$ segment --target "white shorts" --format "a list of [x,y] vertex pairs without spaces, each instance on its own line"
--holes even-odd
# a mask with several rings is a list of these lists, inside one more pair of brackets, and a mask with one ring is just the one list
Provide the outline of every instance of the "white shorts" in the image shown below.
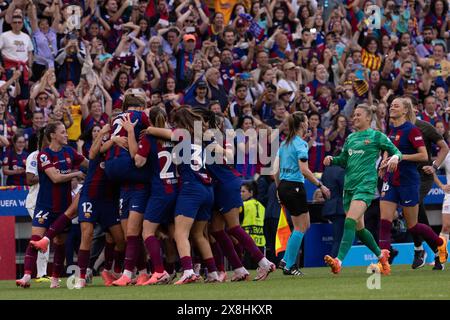
[[442,214],[450,214],[450,194],[445,193],[445,195],[442,208]]

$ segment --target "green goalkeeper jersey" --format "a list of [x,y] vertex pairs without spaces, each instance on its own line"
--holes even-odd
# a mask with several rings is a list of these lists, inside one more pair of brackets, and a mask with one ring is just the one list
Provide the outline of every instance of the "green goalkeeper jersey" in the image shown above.
[[402,154],[386,135],[370,128],[366,130],[355,132],[349,135],[345,142],[343,149],[340,155],[333,158],[332,164],[341,166],[346,169],[344,186],[344,190],[354,190],[359,189],[374,193],[376,189],[378,177],[376,162],[380,155],[380,151],[387,151],[390,156],[397,155],[402,160]]

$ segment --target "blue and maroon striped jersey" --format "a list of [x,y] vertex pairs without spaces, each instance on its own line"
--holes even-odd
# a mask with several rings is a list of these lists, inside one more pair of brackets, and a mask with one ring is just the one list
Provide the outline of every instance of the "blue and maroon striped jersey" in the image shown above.
[[118,198],[118,189],[114,187],[112,182],[108,180],[105,171],[105,160],[103,155],[98,155],[95,159],[89,161],[89,166],[87,174],[82,188],[81,195],[87,195],[89,199],[94,200],[101,199],[110,201],[114,200]]
[[137,154],[148,159],[149,167],[151,171],[152,196],[157,195],[161,195],[162,196],[173,193],[177,189],[178,179],[176,176],[176,167],[173,161],[172,154],[173,142],[167,141],[162,142],[153,136],[145,135],[140,140]]
[[[183,161],[177,165],[178,172],[182,183],[187,182],[199,182],[206,185],[209,185],[213,182],[207,171],[205,167],[205,149],[203,145],[199,145],[187,140],[181,140],[177,146],[181,147],[179,155],[175,154],[176,157],[180,156]],[[189,156],[187,156],[185,160],[182,153],[189,148]]]
[[84,131],[88,131],[89,130],[96,125],[102,127],[109,122],[109,118],[107,114],[105,113],[103,113],[100,117],[100,119],[98,120],[94,119],[90,114],[84,119],[82,123],[83,125]]
[[36,207],[42,210],[47,210],[53,213],[63,213],[71,203],[72,199],[71,194],[71,183],[70,181],[62,183],[53,183],[49,176],[45,172],[45,170],[53,167],[58,170],[61,174],[67,174],[73,171],[74,167],[79,167],[85,158],[79,154],[72,148],[68,146],[63,146],[61,150],[56,152],[47,147],[38,154],[38,165],[39,181],[40,187],[37,199]]
[[308,155],[308,159],[309,169],[313,172],[323,172],[324,168],[323,161],[325,157],[325,139],[324,130],[321,128],[317,128],[317,136],[311,147],[309,149]]
[[[116,116],[113,120],[111,136],[127,137],[128,135],[127,131],[122,127],[122,122],[125,118],[127,114],[130,114],[130,121],[133,123],[137,122],[134,128],[135,137],[138,139],[142,130],[146,129],[150,124],[147,115],[142,111],[132,110],[128,110]],[[130,156],[128,150],[122,148],[116,145],[114,145],[108,152],[106,158],[108,160],[116,158],[120,155],[121,156],[126,155]]]
[[[19,168],[25,169],[26,165],[26,160],[28,156],[28,152],[24,151],[20,154],[16,153],[13,147],[10,147],[6,152],[5,156],[3,160],[3,166],[8,168],[10,170],[15,170]],[[25,172],[22,174],[8,175],[7,178],[6,185],[11,186],[22,186],[26,185],[26,174]]]
[[[215,181],[222,183],[226,183],[232,181],[238,177],[242,176],[240,172],[238,171],[232,166],[226,163],[225,159],[223,159],[223,163],[211,163],[210,165],[208,161],[206,164],[206,168],[208,172]],[[230,148],[233,144],[225,142],[223,146],[222,145],[223,149]],[[213,152],[212,157],[215,157],[215,154]]]
[[[410,122],[406,122],[398,127],[391,127],[390,131],[388,136],[402,154],[416,154],[419,147],[425,146],[423,138],[420,130]],[[416,185],[420,184],[420,176],[417,167],[417,163],[405,160],[402,160],[399,164],[396,171],[392,174],[386,174],[385,180],[389,179],[390,184],[394,186],[401,186]]]

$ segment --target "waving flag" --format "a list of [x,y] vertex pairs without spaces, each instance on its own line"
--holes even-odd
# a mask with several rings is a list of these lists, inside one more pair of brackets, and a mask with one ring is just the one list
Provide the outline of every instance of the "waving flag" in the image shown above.
[[281,252],[285,251],[287,246],[288,241],[291,234],[291,232],[286,215],[285,210],[283,206],[281,206],[281,208],[276,237],[276,245],[275,243],[276,255],[277,255]]
[[184,100],[183,102],[184,104],[188,103],[194,99],[195,95],[195,91],[197,87],[198,82],[201,81],[205,81],[205,73],[203,73],[192,85],[185,90],[185,93],[183,99]]
[[250,24],[248,31],[255,37],[257,43],[263,40],[265,32],[265,30],[258,25],[250,14],[244,14],[242,13],[238,15],[243,19],[249,24]]

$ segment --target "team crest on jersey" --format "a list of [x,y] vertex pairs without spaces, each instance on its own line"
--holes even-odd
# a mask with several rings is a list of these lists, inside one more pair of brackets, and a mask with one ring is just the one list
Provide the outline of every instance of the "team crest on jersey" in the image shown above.
[[395,137],[395,141],[399,141],[400,139],[400,135],[396,135]]
[[41,154],[40,156],[40,160],[42,164],[42,166],[46,166],[46,165],[50,164],[50,162],[46,154]]
[[44,224],[45,220],[43,217],[40,217],[38,220],[39,224]]
[[91,218],[91,214],[89,212],[85,212],[84,215],[85,218],[87,219]]
[[66,158],[67,165],[68,163],[70,166],[71,162],[71,159],[70,158]]

